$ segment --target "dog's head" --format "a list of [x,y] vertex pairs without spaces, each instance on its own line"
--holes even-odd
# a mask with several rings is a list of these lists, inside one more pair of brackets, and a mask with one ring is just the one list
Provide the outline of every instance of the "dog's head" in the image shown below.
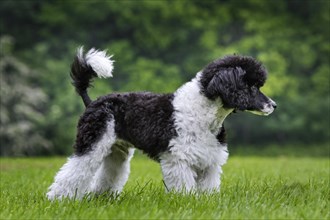
[[267,71],[255,58],[234,55],[225,57],[225,58],[216,60],[206,66],[202,72],[200,78],[201,90],[207,98],[214,100],[220,96],[225,108],[244,111],[250,111],[250,112],[262,115],[268,115],[272,113],[276,107],[276,103],[261,92],[260,89],[265,83],[267,76]]

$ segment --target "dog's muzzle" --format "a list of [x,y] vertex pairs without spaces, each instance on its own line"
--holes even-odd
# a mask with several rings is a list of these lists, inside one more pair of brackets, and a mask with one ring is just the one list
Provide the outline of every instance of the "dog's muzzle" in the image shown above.
[[269,102],[264,105],[263,109],[261,109],[261,115],[265,115],[265,116],[269,115],[277,108],[277,104],[271,99],[269,99]]
[[269,101],[263,105],[263,108],[259,110],[247,110],[250,112],[254,114],[266,116],[270,115],[277,107],[277,104],[271,99],[269,99]]

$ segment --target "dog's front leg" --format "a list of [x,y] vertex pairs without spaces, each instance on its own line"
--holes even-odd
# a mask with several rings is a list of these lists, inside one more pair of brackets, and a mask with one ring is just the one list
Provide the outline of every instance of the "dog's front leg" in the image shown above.
[[181,160],[177,160],[173,158],[169,158],[165,159],[162,159],[160,162],[162,170],[165,186],[167,191],[183,192],[184,193],[193,192],[196,188],[196,180],[197,174],[187,162]]
[[198,173],[197,182],[197,187],[199,191],[206,192],[218,192],[220,189],[220,185],[221,181],[220,180],[220,176],[222,172],[220,165],[215,165],[206,168]]

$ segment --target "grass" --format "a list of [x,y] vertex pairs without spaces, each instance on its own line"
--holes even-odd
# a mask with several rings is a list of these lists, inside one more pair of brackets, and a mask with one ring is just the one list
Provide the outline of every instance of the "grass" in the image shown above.
[[17,159],[1,158],[1,180],[0,219],[6,219],[326,219],[330,219],[329,161],[328,157],[309,158],[303,157],[249,157],[232,156],[224,167],[224,173],[222,177],[222,185],[220,193],[196,195],[180,195],[171,193],[165,194],[159,165],[143,156],[138,156],[133,159],[131,176],[123,192],[119,198],[112,198],[105,195],[95,198],[76,201],[49,202],[45,197],[45,193],[59,167],[65,162],[65,158],[26,158]]

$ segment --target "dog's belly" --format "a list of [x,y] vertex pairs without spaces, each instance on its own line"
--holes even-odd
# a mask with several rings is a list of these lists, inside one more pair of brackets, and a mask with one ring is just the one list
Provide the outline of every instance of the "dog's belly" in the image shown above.
[[138,126],[136,126],[140,128],[133,126],[123,132],[123,133],[119,132],[118,135],[119,138],[129,143],[136,148],[140,149],[141,150],[149,156],[154,159],[158,160],[158,156],[163,152],[167,151],[168,149],[170,138],[169,136],[173,137],[172,136],[174,131],[162,129],[162,130],[157,129],[151,130],[153,129],[142,129]]

